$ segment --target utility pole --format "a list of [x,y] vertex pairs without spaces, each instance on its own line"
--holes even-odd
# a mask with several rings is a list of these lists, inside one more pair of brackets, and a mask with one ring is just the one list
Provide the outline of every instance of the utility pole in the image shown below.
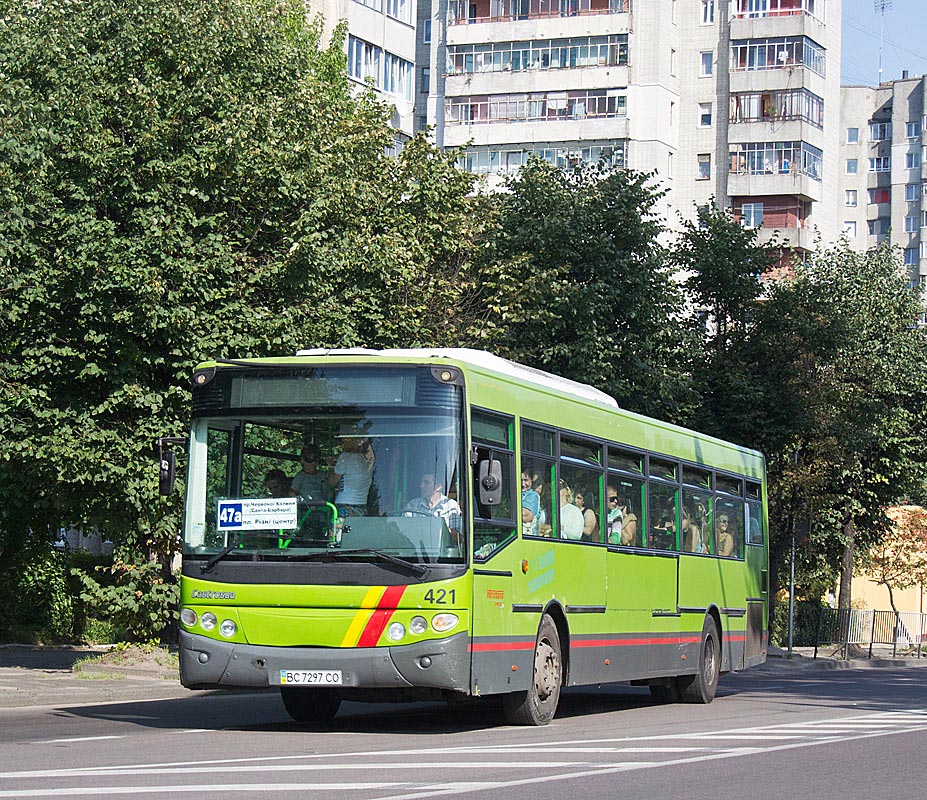
[[881,18],[880,31],[879,62],[878,71],[878,82],[881,86],[883,69],[882,65],[883,55],[884,23],[885,11],[891,9],[893,0],[874,0],[874,8],[875,12],[880,14]]

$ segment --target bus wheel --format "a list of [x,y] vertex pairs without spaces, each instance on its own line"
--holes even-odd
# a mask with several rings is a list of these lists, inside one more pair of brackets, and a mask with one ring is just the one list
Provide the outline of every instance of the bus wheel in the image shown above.
[[682,701],[687,703],[706,704],[711,703],[715,696],[720,674],[720,640],[717,625],[714,619],[708,616],[703,627],[698,672],[694,675],[680,676],[677,680]]
[[305,723],[317,722],[328,722],[334,718],[339,708],[341,700],[337,693],[333,690],[283,686],[281,690],[281,696],[286,710],[294,721]]
[[545,615],[542,619],[537,638],[534,661],[533,678],[531,686],[527,691],[511,693],[503,697],[503,706],[507,720],[512,724],[538,726],[548,724],[554,717],[559,700],[563,671],[559,636],[556,626],[551,618]]

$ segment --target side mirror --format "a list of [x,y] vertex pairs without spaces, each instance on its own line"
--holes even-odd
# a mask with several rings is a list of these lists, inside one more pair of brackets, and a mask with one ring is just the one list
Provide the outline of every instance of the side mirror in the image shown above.
[[159,492],[161,496],[168,496],[172,493],[175,481],[176,463],[176,455],[172,450],[167,450],[162,452],[160,459]]
[[484,459],[478,462],[477,479],[478,501],[481,506],[496,506],[501,502],[503,485],[502,478],[502,466],[500,461],[493,459]]

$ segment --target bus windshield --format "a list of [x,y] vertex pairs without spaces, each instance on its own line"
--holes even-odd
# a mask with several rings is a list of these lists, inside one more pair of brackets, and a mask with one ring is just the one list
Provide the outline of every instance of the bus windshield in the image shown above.
[[315,560],[334,564],[367,557],[399,558],[412,563],[464,563],[466,554],[465,531],[458,496],[461,471],[461,388],[435,378],[429,368],[328,367],[220,371],[198,404],[191,439],[184,538],[184,557],[206,560]]

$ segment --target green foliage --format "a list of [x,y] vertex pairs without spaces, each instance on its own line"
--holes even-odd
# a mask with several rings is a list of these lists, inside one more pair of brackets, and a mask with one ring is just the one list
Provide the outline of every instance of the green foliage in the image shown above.
[[180,496],[159,498],[153,448],[157,437],[185,430],[189,413],[188,377],[198,360],[288,353],[303,345],[382,346],[449,342],[454,330],[468,327],[463,293],[475,291],[473,280],[454,281],[466,263],[475,227],[467,198],[473,181],[419,137],[396,160],[387,156],[389,111],[368,93],[355,96],[346,77],[342,28],[325,50],[301,0],[94,0],[0,1],[0,331],[0,573],[9,570],[26,542],[68,523],[106,530],[126,562],[153,557],[166,564],[177,544]]
[[67,556],[59,551],[40,546],[34,546],[18,553],[14,568],[0,575],[0,641],[35,643],[69,641],[74,635],[77,625],[78,602],[69,585]]
[[488,310],[481,322],[481,335],[496,351],[545,370],[594,385],[615,397],[624,407],[664,417],[684,417],[689,400],[679,362],[679,329],[673,318],[681,302],[657,240],[663,229],[654,210],[663,193],[652,186],[648,175],[596,165],[565,171],[535,158],[507,183],[507,192],[493,198],[498,207],[494,239],[483,255],[485,262],[483,277]]
[[[819,600],[796,600],[794,608],[793,627],[793,647],[814,646],[816,641],[821,605]],[[770,631],[770,644],[783,649],[788,648],[788,603],[787,600],[776,603]]]
[[108,621],[118,628],[125,630],[132,641],[149,641],[163,636],[176,619],[179,587],[174,579],[165,579],[161,566],[156,563],[134,564],[123,562],[117,559],[111,567],[97,567],[95,571],[115,580],[103,582],[80,570],[73,570],[73,574],[79,579],[82,589],[79,597],[95,618]]

